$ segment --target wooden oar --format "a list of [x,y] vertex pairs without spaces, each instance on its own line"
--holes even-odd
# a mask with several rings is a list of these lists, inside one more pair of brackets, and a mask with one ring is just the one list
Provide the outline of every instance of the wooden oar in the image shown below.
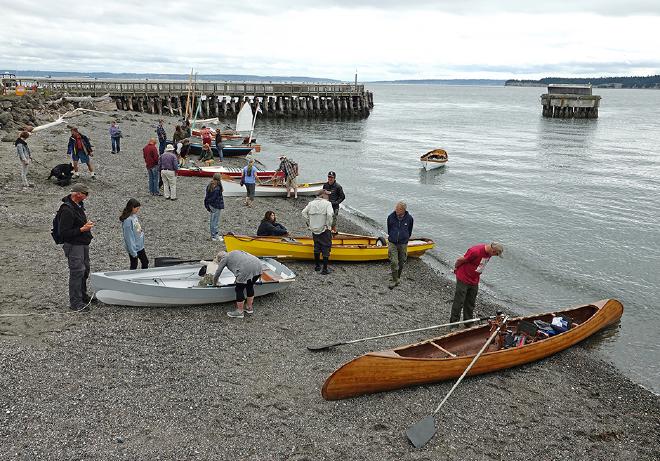
[[325,350],[336,346],[350,344],[399,335],[416,332],[446,327],[468,323],[476,322],[495,318],[495,316],[488,317],[476,318],[466,320],[432,326],[409,330],[392,333],[376,336],[352,340],[343,341],[322,345],[307,346],[307,349],[311,351],[316,351]]
[[184,260],[179,258],[173,257],[155,257],[155,267],[165,267],[170,266],[187,263],[195,263],[201,261],[201,259]]
[[431,414],[407,429],[406,434],[411,443],[417,448],[423,447],[436,434],[435,416],[453,392],[470,370],[485,350],[490,344],[499,332],[503,325],[505,325],[509,317],[505,316],[503,320],[498,326],[496,330],[492,333],[484,345],[465,370],[438,406]]

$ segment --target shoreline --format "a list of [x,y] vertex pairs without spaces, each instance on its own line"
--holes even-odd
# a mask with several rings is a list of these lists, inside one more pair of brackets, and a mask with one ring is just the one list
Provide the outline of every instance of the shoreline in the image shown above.
[[[405,440],[404,429],[432,411],[452,385],[452,381],[332,402],[323,401],[319,391],[328,375],[345,362],[365,352],[414,342],[430,334],[410,335],[315,353],[305,350],[308,344],[363,337],[438,323],[448,319],[454,281],[442,276],[427,261],[411,259],[404,272],[402,286],[390,291],[387,287],[388,263],[331,264],[333,274],[320,277],[307,262],[284,262],[299,276],[289,289],[255,300],[255,317],[235,321],[224,314],[232,305],[167,308],[127,308],[97,304],[86,314],[67,313],[66,260],[50,237],[50,223],[60,199],[69,192],[42,180],[48,173],[33,165],[29,177],[38,186],[27,192],[20,191],[17,161],[0,175],[7,201],[0,207],[4,276],[0,314],[35,313],[33,317],[0,317],[1,358],[5,371],[0,377],[4,392],[0,400],[0,453],[4,459],[154,459],[340,459],[499,459],[512,455],[559,459],[658,459],[659,449],[660,400],[588,350],[600,335],[537,363],[464,380],[438,416],[440,430],[426,448],[417,451]],[[90,248],[92,271],[128,268],[117,216],[129,196],[142,201],[140,220],[145,229],[147,256],[208,257],[220,247],[208,237],[208,215],[202,204],[206,178],[177,178],[178,202],[149,197],[141,151],[158,116],[116,112],[124,136],[121,155],[111,155],[107,129],[111,116],[83,116],[71,122],[92,138],[97,152],[98,180],[80,179],[92,189],[87,205],[89,218],[98,222]],[[241,197],[226,197],[220,232],[253,233],[267,208],[276,210],[279,220],[294,234],[308,235],[300,212],[307,200],[257,199],[253,210],[240,206]],[[29,138],[35,159],[50,166],[63,161],[68,131],[62,126]],[[476,314],[491,312],[497,307],[480,289]],[[360,232],[360,227],[341,212],[340,231]],[[0,143],[0,148],[10,160],[16,159],[11,143]],[[230,159],[228,166],[240,166],[244,160]],[[169,134],[174,119],[165,117]],[[267,148],[256,159],[269,158]]]

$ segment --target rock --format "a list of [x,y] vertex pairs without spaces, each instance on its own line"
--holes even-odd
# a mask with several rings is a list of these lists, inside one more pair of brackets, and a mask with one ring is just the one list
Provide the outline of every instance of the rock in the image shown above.
[[13,117],[11,113],[9,112],[0,112],[0,125],[5,126],[5,125],[9,125],[13,121]]

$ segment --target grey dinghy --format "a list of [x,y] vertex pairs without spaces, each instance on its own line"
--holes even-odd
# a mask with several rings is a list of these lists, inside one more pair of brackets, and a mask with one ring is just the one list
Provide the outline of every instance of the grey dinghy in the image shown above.
[[[202,278],[198,274],[200,268],[209,263],[188,264],[139,270],[131,270],[91,273],[91,285],[98,300],[107,304],[127,306],[162,306],[199,305],[235,301],[235,275],[225,267],[220,277],[218,286],[198,286]],[[290,282],[295,281],[296,274],[288,268],[272,258],[262,258],[263,269],[262,276],[255,285],[255,296],[260,296],[280,291],[288,287]],[[209,272],[213,269],[209,265]]]

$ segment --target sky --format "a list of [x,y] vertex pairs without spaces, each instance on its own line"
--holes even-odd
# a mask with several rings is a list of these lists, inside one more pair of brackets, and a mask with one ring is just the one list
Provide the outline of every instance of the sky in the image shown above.
[[530,0],[366,0],[176,1],[158,0],[90,2],[64,0],[21,2],[0,0],[0,69],[57,71],[162,73],[188,74],[193,67],[199,74],[243,74],[267,76],[304,76],[352,81],[357,70],[360,81],[418,79],[482,78],[495,79],[515,78],[627,76],[660,74],[660,0],[555,0],[549,3]]

